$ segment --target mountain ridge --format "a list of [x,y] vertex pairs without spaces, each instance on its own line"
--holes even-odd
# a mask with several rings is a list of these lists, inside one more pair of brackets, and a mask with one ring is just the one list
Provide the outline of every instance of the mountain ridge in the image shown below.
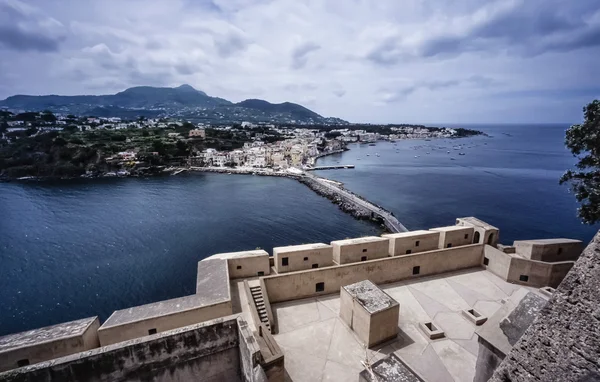
[[213,97],[187,84],[174,87],[134,86],[114,94],[98,95],[77,95],[73,96],[53,95],[14,95],[0,101],[0,109],[35,111],[49,110],[56,112],[84,115],[100,111],[104,117],[125,117],[129,118],[133,115],[149,117],[176,117],[205,122],[231,122],[248,121],[252,122],[301,123],[309,124],[314,123],[343,124],[347,122],[337,118],[327,118],[301,105],[289,102],[273,103],[260,99],[249,99],[236,103],[217,97]]

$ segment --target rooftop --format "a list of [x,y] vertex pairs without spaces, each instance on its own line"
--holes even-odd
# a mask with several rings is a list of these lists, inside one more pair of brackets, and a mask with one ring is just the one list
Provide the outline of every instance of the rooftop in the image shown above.
[[583,243],[579,240],[570,239],[564,238],[556,238],[552,239],[548,239],[526,240],[519,240],[514,242],[515,245],[520,243],[537,244],[543,245],[548,244],[555,244],[576,243]]
[[225,253],[216,254],[209,257],[206,259],[226,259],[241,258],[259,256],[269,256],[269,255],[266,251],[262,250],[251,250],[249,251],[245,251]]
[[382,235],[382,237],[389,238],[400,238],[417,236],[424,235],[432,235],[436,233],[429,230],[416,230],[414,231],[403,232],[399,233],[387,234]]
[[395,301],[372,282],[368,280],[364,280],[353,284],[342,287],[362,305],[369,313],[373,313],[387,309],[398,304],[396,301]]
[[494,229],[498,230],[498,228],[487,223],[475,217],[463,217],[456,220],[461,220],[465,222],[469,223],[475,226],[483,228],[487,230]]
[[386,241],[388,240],[387,238],[372,236],[369,236],[365,237],[348,239],[333,241],[331,243],[332,245],[336,244],[337,245],[358,244],[374,242]]
[[46,327],[0,337],[0,353],[23,347],[59,340],[82,335],[86,330],[98,317],[87,318]]
[[[279,333],[275,335],[276,341],[286,355],[286,370],[294,382],[334,380],[338,381],[357,380],[366,356],[374,363],[390,354],[394,354],[426,381],[473,381],[478,351],[476,327],[460,314],[463,309],[473,309],[490,318],[503,305],[503,301],[516,293],[525,293],[536,289],[508,283],[487,271],[479,268],[408,280],[396,283],[379,285],[381,289],[400,304],[399,333],[398,338],[373,349],[364,349],[362,343],[339,317],[340,298],[337,294],[273,304],[273,312],[278,323]],[[419,328],[419,323],[432,321],[446,334],[443,339],[429,340]]]
[[474,227],[464,226],[458,226],[454,225],[452,226],[441,227],[431,228],[430,231],[446,232],[451,231],[458,231],[467,229],[471,229]]
[[299,251],[315,249],[329,248],[332,246],[327,244],[321,243],[313,243],[311,244],[306,244],[287,246],[277,247],[273,248],[273,252],[286,251],[286,252]]

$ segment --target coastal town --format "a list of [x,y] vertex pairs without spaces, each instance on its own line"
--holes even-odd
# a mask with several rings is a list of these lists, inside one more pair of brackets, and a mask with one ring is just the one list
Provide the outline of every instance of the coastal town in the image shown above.
[[2,111],[0,115],[0,170],[4,178],[49,177],[81,177],[146,175],[150,173],[188,170],[243,171],[300,171],[314,168],[316,159],[322,156],[343,151],[352,143],[371,144],[382,140],[391,141],[415,139],[451,138],[479,134],[473,130],[431,127],[416,125],[326,125],[304,126],[243,122],[229,125],[198,123],[175,119],[153,119],[141,118],[129,120],[113,117],[80,117],[42,112],[26,112],[18,114]]

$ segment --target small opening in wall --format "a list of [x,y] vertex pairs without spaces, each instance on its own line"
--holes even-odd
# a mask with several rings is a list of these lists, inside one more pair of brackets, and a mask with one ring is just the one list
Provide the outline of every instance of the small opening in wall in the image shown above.
[[489,266],[489,258],[485,257],[484,256],[483,264],[487,266],[488,264]]
[[407,251],[406,249],[406,254],[411,254],[412,252],[409,248]]
[[413,268],[412,274],[414,275],[416,275],[420,274],[420,266],[416,266],[414,267]]
[[361,261],[366,261],[367,260],[367,256],[362,256],[361,259]]
[[157,329],[155,328],[150,329],[148,331],[148,335],[152,335],[157,333]]
[[520,276],[519,280],[524,282],[528,282],[529,276],[527,275],[520,275]]
[[312,268],[314,269],[315,268],[319,268],[319,264],[312,264]]
[[21,367],[28,366],[30,363],[28,359],[24,359],[17,361],[18,368],[19,367]]
[[264,271],[258,271],[257,274],[259,276],[264,276]]
[[304,261],[308,261],[308,257],[304,257],[303,261],[304,259]]
[[362,249],[363,254],[364,253],[367,252],[367,249]]
[[316,292],[323,292],[324,290],[324,282],[318,282],[320,283],[316,283],[316,287],[315,288]]
[[447,246],[447,248],[451,248],[452,247],[452,243],[448,243]]
[[282,260],[282,266],[288,266],[288,257],[283,257]]
[[471,309],[467,311],[472,315],[477,318],[481,316],[481,314],[475,310],[474,309]]
[[464,237],[464,239],[468,239],[469,235],[467,234],[465,234]]
[[239,265],[235,268],[238,270],[242,269],[242,267],[243,266]]
[[415,243],[415,245],[417,248],[420,244],[420,242],[418,239]]
[[558,249],[558,254],[559,256],[562,252],[563,250],[560,246]]
[[431,322],[427,322],[426,324],[425,322],[425,325],[429,331],[436,331],[438,330],[436,326]]

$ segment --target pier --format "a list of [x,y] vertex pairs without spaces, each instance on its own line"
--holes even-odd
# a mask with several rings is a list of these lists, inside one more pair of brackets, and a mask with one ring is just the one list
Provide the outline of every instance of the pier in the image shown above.
[[323,178],[305,172],[304,176],[315,183],[329,191],[329,193],[336,195],[350,204],[370,212],[372,218],[380,218],[387,230],[392,233],[407,232],[408,230],[392,213],[345,189],[340,185]]
[[326,170],[339,169],[354,169],[356,165],[331,165],[329,166],[319,166],[315,167],[305,168],[305,171]]

